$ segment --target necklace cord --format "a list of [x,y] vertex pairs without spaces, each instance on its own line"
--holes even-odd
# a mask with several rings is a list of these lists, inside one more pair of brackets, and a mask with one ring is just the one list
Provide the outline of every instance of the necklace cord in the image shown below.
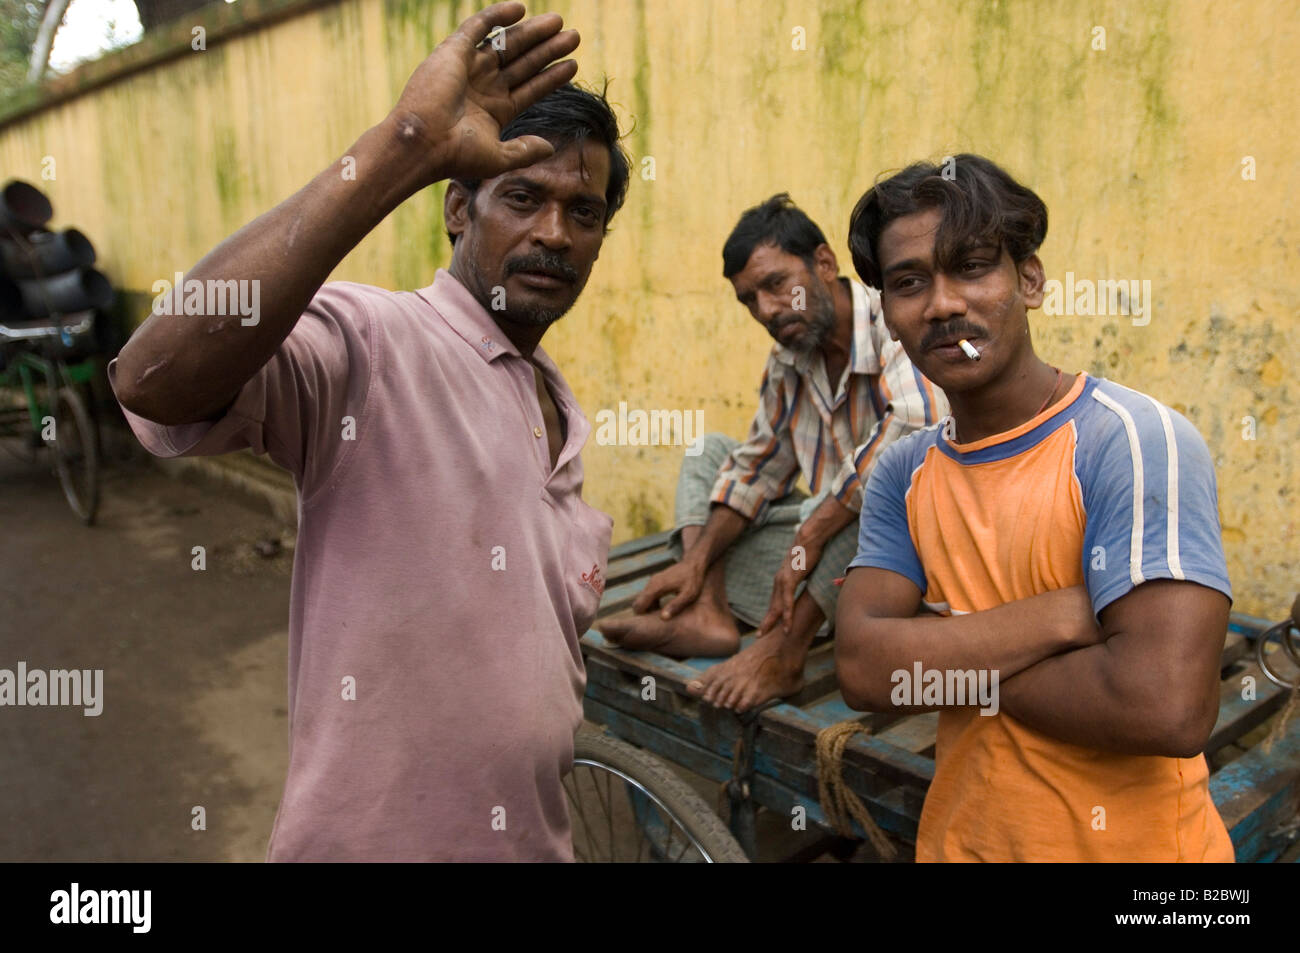
[[1057,375],[1052,389],[1044,402],[1035,413],[1032,417],[1036,417],[1044,411],[1047,407],[1054,396],[1061,382],[1063,374],[1061,369],[1057,368]]
[[[1063,371],[1058,368],[1053,368],[1058,372],[1052,388],[1044,402],[1030,418],[1032,419],[1042,413],[1048,406],[1060,385],[1063,375]],[[954,418],[953,425],[953,441],[959,444],[962,442],[956,432]]]

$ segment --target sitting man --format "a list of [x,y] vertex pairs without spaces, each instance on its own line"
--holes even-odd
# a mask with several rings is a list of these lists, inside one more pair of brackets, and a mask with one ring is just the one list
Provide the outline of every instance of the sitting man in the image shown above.
[[[678,656],[722,656],[736,653],[741,638],[736,619],[759,627],[759,639],[733,658],[704,672],[687,690],[714,704],[742,711],[800,690],[807,649],[824,621],[835,619],[836,581],[854,554],[862,487],[885,446],[948,412],[943,396],[915,370],[901,347],[887,338],[875,290],[839,276],[836,258],[820,229],[782,193],[745,212],[723,247],[724,277],[730,279],[739,301],[777,342],[769,356],[760,389],[760,406],[744,444],[715,433],[702,438],[699,455],[685,458],[677,491],[677,529],[672,542],[681,560],[653,577],[633,605],[634,615],[607,619],[598,627],[609,640],[629,649],[647,649]],[[814,496],[791,492],[801,472]],[[652,615],[661,597],[674,591],[677,596]],[[806,580],[806,587],[796,600],[796,588]]]
[[[1216,479],[1206,444],[1186,418],[1144,394],[1083,373],[1064,375],[1034,353],[1026,312],[1044,300],[1044,269],[1036,253],[1047,232],[1047,211],[1039,197],[982,156],[960,155],[951,169],[920,162],[871,188],[853,210],[849,240],[858,274],[881,287],[885,322],[921,371],[945,390],[953,416],[885,451],[866,485],[859,548],[839,599],[836,659],[842,694],[853,708],[873,710],[939,710],[935,773],[922,810],[916,852],[917,861],[1233,861],[1233,847],[1209,793],[1204,747],[1217,718],[1220,662],[1231,598],[1218,521]],[[965,690],[975,676],[994,692],[976,708]],[[942,616],[913,618],[922,606]]]

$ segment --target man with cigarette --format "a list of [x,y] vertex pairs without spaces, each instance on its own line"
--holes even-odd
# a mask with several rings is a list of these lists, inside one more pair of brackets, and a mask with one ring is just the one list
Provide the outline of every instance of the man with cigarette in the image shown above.
[[[1219,711],[1219,666],[1231,598],[1218,521],[1216,483],[1208,449],[1190,422],[1155,399],[1105,380],[1051,368],[1034,353],[1026,312],[1042,303],[1045,273],[1036,252],[1047,233],[1043,201],[984,157],[961,154],[950,168],[918,163],[869,189],[852,213],[849,242],[859,276],[881,287],[885,322],[920,370],[946,391],[953,411],[946,420],[887,449],[866,485],[859,545],[839,601],[836,658],[842,693],[852,707],[871,710],[939,710],[935,773],[923,809],[915,854],[920,861],[1232,861],[1233,847],[1209,794],[1204,748]],[[932,686],[959,683],[947,675],[997,675],[998,700],[982,711],[969,699],[898,692],[919,666]]]
[[[213,454],[249,447],[293,471],[300,500],[290,622],[289,675],[290,765],[267,857],[269,861],[571,860],[570,827],[561,777],[571,769],[585,679],[578,641],[596,613],[612,520],[583,503],[580,451],[590,428],[568,386],[538,342],[581,293],[628,184],[628,164],[608,102],[569,83],[578,36],[552,14],[521,21],[523,4],[501,2],[469,18],[416,69],[393,111],[302,190],[228,239],[189,271],[191,281],[249,280],[260,288],[260,313],[252,324],[223,315],[150,316],[109,369],[116,393],[143,445],[158,455]],[[357,283],[322,283],[348,252],[406,198],[440,180],[448,180],[443,215],[454,245],[450,266],[421,291],[394,293]]]
[[[887,339],[876,290],[839,276],[836,258],[820,228],[783,193],[745,211],[723,247],[723,272],[740,302],[775,340],[761,383],[759,409],[743,444],[718,433],[703,437],[698,455],[685,457],[677,491],[676,564],[652,577],[635,602],[632,615],[602,620],[601,633],[618,645],[679,656],[734,656],[687,685],[688,691],[718,706],[744,711],[800,690],[807,650],[825,620],[834,620],[839,578],[854,553],[862,487],[885,446],[947,413],[943,395],[918,373],[900,346]],[[735,655],[741,640],[737,620],[759,628],[756,641]],[[802,474],[814,496],[791,491]],[[661,610],[660,598],[674,594]]]

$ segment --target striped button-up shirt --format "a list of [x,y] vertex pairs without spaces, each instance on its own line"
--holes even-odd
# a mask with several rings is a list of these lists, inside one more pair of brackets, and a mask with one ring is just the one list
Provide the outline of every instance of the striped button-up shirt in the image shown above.
[[801,356],[777,343],[772,349],[762,379],[759,408],[746,440],[733,451],[720,470],[710,499],[756,520],[771,503],[790,493],[802,472],[814,496],[825,488],[850,510],[860,511],[865,482],[884,448],[912,431],[931,425],[949,413],[944,393],[920,374],[897,341],[892,341],[884,322],[878,291],[850,279],[853,310],[853,338],[851,356],[836,389],[831,389],[821,351]]

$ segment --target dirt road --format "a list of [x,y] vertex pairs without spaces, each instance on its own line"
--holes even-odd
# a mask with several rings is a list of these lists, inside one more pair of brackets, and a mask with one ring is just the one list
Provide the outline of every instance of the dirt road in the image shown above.
[[[86,529],[73,517],[51,472],[0,450],[0,669],[103,669],[102,713],[91,717],[72,707],[0,707],[0,861],[262,860],[287,766],[286,657],[291,549],[269,558],[256,554],[254,543],[280,534],[283,527],[229,492],[175,480],[144,464],[121,464],[105,472],[99,524]],[[193,569],[195,546],[204,546],[206,570]],[[195,807],[203,808],[207,830],[194,830]]]

